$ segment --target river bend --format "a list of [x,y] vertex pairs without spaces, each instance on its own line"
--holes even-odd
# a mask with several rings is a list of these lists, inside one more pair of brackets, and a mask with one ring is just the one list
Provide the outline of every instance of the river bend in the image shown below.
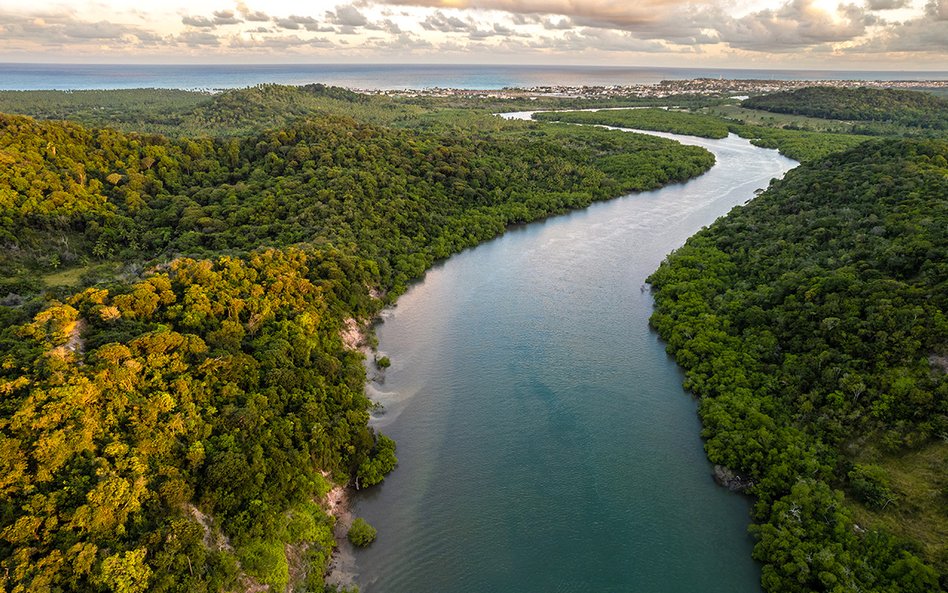
[[759,593],[760,568],[751,560],[748,500],[715,485],[702,446],[695,402],[681,387],[683,376],[647,323],[654,302],[643,282],[668,254],[701,228],[750,198],[797,163],[733,135],[721,141],[654,133],[713,151],[718,162],[709,172],[689,182],[594,204],[586,209],[521,227],[437,265],[387,312],[378,328],[379,350],[393,361],[382,383],[369,383],[370,395],[385,407],[372,423],[397,440],[400,465],[380,486],[354,496],[353,510],[380,530],[377,542],[355,556],[356,582],[364,593],[608,593]]

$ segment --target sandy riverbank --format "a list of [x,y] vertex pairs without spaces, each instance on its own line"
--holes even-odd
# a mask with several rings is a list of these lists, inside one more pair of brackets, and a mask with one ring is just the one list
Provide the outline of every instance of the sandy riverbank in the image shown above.
[[354,548],[346,536],[353,519],[350,507],[350,493],[348,488],[343,486],[335,486],[327,495],[326,499],[329,514],[335,518],[334,535],[336,542],[336,548],[333,553],[327,569],[325,580],[327,584],[343,587],[349,587],[353,585],[356,574]]

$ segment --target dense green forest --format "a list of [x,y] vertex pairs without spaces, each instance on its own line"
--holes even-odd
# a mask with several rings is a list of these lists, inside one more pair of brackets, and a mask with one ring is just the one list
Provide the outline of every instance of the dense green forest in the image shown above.
[[[472,114],[486,115],[498,112],[540,109],[574,109],[589,106],[630,106],[677,105],[694,108],[718,103],[722,99],[694,96],[655,98],[623,97],[592,99],[546,97],[505,98],[470,96],[438,97],[427,96],[409,97],[368,96],[321,84],[298,86],[264,84],[253,87],[216,92],[150,89],[55,91],[0,91],[0,113],[29,115],[38,119],[68,120],[94,127],[111,127],[129,132],[159,133],[173,137],[241,135],[285,126],[297,118],[317,113],[346,115],[362,122],[404,127],[430,126],[432,118],[442,122],[447,115],[460,115],[464,121]],[[482,118],[478,123],[483,125],[488,121]]]
[[0,265],[4,277],[35,291],[36,272],[106,261],[142,261],[161,256],[246,252],[262,245],[279,246],[318,240],[358,251],[377,263],[384,288],[400,290],[435,260],[499,234],[506,226],[587,205],[592,201],[687,179],[711,167],[714,158],[706,151],[657,138],[595,129],[512,123],[485,133],[423,132],[364,124],[342,116],[327,115],[298,120],[287,127],[239,138],[172,141],[162,136],[128,135],[108,129],[88,129],[69,123],[45,123],[18,116],[1,116],[0,155],[6,166],[0,173],[0,193],[5,213],[0,231],[13,249],[4,250]]
[[749,125],[728,121],[715,116],[677,110],[655,109],[620,109],[600,111],[570,111],[550,113],[536,113],[535,118],[540,121],[557,121],[569,123],[594,124],[666,132],[710,138],[724,138],[731,132],[748,139],[756,146],[777,149],[781,154],[802,162],[818,159],[853,146],[866,140],[866,137],[849,134],[839,134],[787,129],[758,125]]
[[795,169],[760,196],[694,236],[650,277],[657,305],[651,322],[686,373],[686,386],[698,396],[708,458],[746,478],[757,501],[754,508],[755,557],[763,563],[763,585],[767,592],[849,591],[934,592],[948,586],[948,447],[943,446],[948,424],[948,212],[948,141],[872,141]]
[[0,112],[27,115],[39,119],[68,120],[92,127],[110,127],[134,133],[160,133],[171,137],[220,136],[238,135],[282,127],[296,119],[316,113],[345,114],[365,122],[390,123],[397,118],[425,113],[424,109],[380,97],[372,98],[343,89],[317,84],[293,86],[267,84],[215,93],[164,89],[149,89],[58,91],[0,91]]
[[[595,128],[500,120],[489,113],[502,109],[585,107],[572,100],[537,101],[370,97],[331,87],[263,85],[215,94],[152,90],[0,93],[0,110],[37,116],[0,115],[0,491],[0,591],[151,591],[326,590],[321,579],[333,546],[332,523],[321,502],[331,484],[375,485],[397,463],[394,441],[369,429],[363,358],[340,333],[371,318],[436,261],[528,221],[699,175],[714,163],[711,153],[662,139]],[[930,592],[948,587],[948,445],[948,340],[948,238],[948,145],[943,141],[899,140],[751,125],[683,111],[635,110],[541,114],[538,119],[662,130],[715,138],[732,132],[806,163],[758,198],[694,237],[651,277],[658,305],[652,322],[687,373],[687,385],[699,398],[708,456],[752,483],[756,543],[767,592],[839,591]],[[652,101],[626,99],[596,105],[664,104],[699,109],[710,101],[693,97]]]
[[[228,94],[225,100],[196,102],[182,126],[205,131],[220,126],[220,136],[173,137],[0,114],[0,232],[4,247],[0,261],[0,394],[0,591],[212,591],[284,589],[319,591],[332,544],[332,521],[319,503],[332,483],[376,484],[397,463],[393,441],[369,429],[363,357],[342,342],[341,331],[377,313],[436,260],[502,233],[507,225],[534,220],[604,199],[691,178],[715,162],[709,152],[665,140],[598,129],[511,122],[476,113],[417,113],[404,127],[386,124],[415,110],[329,88],[298,91],[269,86]],[[312,92],[321,107],[298,111],[267,101],[270,94],[297,96]],[[173,94],[143,109],[175,103]],[[260,131],[258,118],[279,127]]]
[[778,113],[796,114],[828,119],[884,122],[930,130],[948,130],[948,100],[929,93],[892,89],[860,88],[856,89],[817,86],[753,97],[742,102],[744,107]]

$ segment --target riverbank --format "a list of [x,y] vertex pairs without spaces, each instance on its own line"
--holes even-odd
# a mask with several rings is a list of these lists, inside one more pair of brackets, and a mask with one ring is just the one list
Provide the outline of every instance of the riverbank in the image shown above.
[[[354,489],[346,485],[334,485],[323,500],[328,514],[334,519],[333,534],[335,545],[324,579],[326,584],[344,588],[355,586],[356,568],[355,548],[348,539],[347,534],[354,518],[351,509],[351,500]],[[374,356],[375,350],[372,345],[372,326],[375,320],[362,322],[353,318],[347,318],[340,333],[343,344],[347,349],[362,353],[366,360],[367,383],[376,379],[367,375],[371,367],[376,367]],[[370,288],[370,295],[379,300],[383,295],[375,289]]]
[[344,588],[354,586],[356,573],[354,548],[346,537],[353,520],[350,503],[351,499],[349,486],[337,486],[332,488],[325,498],[329,513],[335,519],[333,533],[336,543],[336,547],[333,551],[325,577],[326,584]]
[[399,443],[399,468],[387,477],[384,489],[355,492],[351,510],[379,529],[380,539],[358,554],[358,583],[363,593],[407,593],[429,590],[452,593],[515,589],[519,592],[626,590],[664,590],[751,593],[759,591],[760,570],[751,558],[748,500],[716,485],[702,445],[694,401],[682,390],[680,372],[648,327],[652,296],[641,288],[646,276],[692,233],[746,200],[797,163],[734,136],[721,140],[673,137],[708,147],[719,159],[714,168],[692,181],[597,203],[583,209],[524,226],[449,258],[406,291],[376,329],[380,348],[396,362],[386,373],[385,389],[372,394],[385,408],[384,431]]

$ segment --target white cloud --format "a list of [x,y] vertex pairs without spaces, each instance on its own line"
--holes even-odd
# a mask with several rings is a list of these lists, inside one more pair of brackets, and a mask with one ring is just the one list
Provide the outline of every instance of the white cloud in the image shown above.
[[[201,48],[208,59],[240,60],[240,52],[251,49],[259,55],[284,45],[303,55],[314,48],[337,47],[340,56],[389,61],[426,52],[436,62],[469,52],[464,61],[491,62],[506,54],[530,62],[596,61],[621,52],[633,61],[636,55],[662,54],[670,57],[664,63],[676,63],[675,54],[697,54],[719,65],[778,62],[784,67],[841,66],[839,59],[861,64],[888,60],[897,67],[914,55],[910,68],[948,63],[948,0],[839,0],[839,6],[831,0],[578,0],[312,0],[306,3],[287,0],[174,0],[138,0],[134,8],[115,4],[118,0],[85,0],[97,5],[96,11],[42,7],[51,0],[7,0],[19,8],[0,8],[0,56],[57,54],[69,48],[77,55],[130,55],[136,51],[171,54],[177,48]],[[109,15],[105,18],[86,18],[88,14]]]

